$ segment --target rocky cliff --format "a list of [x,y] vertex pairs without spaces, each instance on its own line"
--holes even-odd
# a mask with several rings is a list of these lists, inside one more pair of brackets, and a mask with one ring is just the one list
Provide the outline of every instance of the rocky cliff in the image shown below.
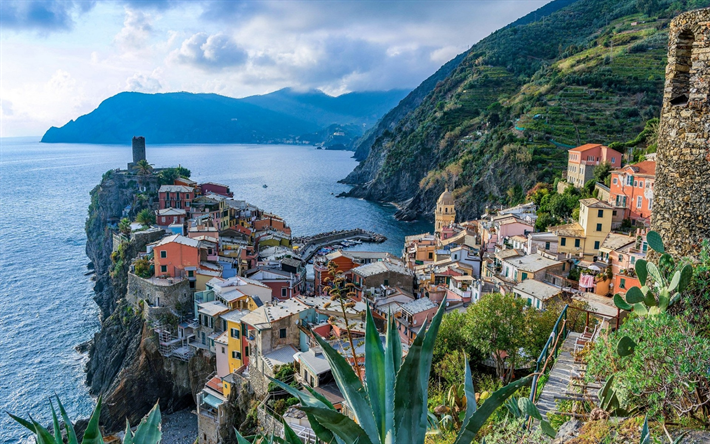
[[116,253],[112,254],[117,223],[124,215],[132,219],[139,210],[155,206],[159,181],[158,176],[140,177],[110,170],[104,176],[101,183],[91,193],[91,203],[86,227],[87,239],[86,251],[96,270],[95,299],[101,310],[102,320],[101,330],[95,334],[89,349],[89,361],[86,368],[88,384],[92,393],[104,397],[101,422],[107,431],[117,431],[125,428],[125,419],[136,424],[159,399],[161,410],[168,413],[194,404],[194,396],[202,387],[206,378],[214,369],[214,363],[199,355],[186,362],[166,359],[159,353],[155,333],[144,321],[140,311],[125,301],[128,268],[131,261],[155,236],[136,236],[120,241]]
[[345,181],[356,186],[346,195],[396,203],[402,208],[397,217],[406,220],[432,213],[436,199],[447,184],[454,193],[460,218],[477,217],[487,205],[520,203],[525,197],[525,192],[538,182],[551,182],[565,170],[568,148],[586,143],[608,143],[632,139],[650,118],[658,116],[662,98],[668,22],[678,12],[710,3],[704,0],[642,2],[634,0],[557,0],[473,45],[444,77],[411,109],[401,108],[399,118],[383,121],[369,134],[374,137],[367,157]]

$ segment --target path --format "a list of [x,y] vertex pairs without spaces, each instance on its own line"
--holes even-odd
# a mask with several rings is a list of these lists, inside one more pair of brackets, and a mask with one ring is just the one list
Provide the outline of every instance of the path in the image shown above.
[[569,383],[571,378],[580,373],[581,364],[575,362],[571,352],[573,351],[575,340],[579,337],[579,333],[571,332],[563,343],[558,356],[554,363],[548,380],[536,404],[543,418],[546,417],[547,413],[557,411],[556,404],[556,397],[564,397],[568,389]]

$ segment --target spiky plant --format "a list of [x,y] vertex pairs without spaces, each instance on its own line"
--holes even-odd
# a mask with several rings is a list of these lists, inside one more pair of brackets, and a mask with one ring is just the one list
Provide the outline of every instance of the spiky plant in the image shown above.
[[[152,410],[142,419],[135,432],[131,431],[130,423],[126,422],[126,429],[123,444],[159,444],[162,436],[161,427],[161,417],[159,405],[156,403]],[[9,414],[14,420],[35,434],[36,444],[63,444],[63,440],[58,419],[53,403],[50,398],[50,404],[53,420],[53,434],[30,417],[29,421],[13,415]],[[99,426],[99,419],[103,400],[99,397],[97,404],[91,416],[82,440],[82,444],[103,444],[103,439]],[[67,444],[78,444],[78,438],[71,422],[60,400],[56,397],[66,434]]]
[[[424,442],[428,423],[427,392],[434,345],[446,304],[444,299],[427,330],[425,322],[410,348],[406,358],[402,360],[401,340],[393,319],[389,317],[384,347],[368,306],[365,342],[365,384],[360,380],[346,360],[323,339],[314,334],[327,358],[334,377],[355,420],[336,410],[326,398],[308,387],[308,393],[301,392],[290,386],[279,381],[274,382],[301,402],[300,409],[306,413],[313,430],[321,441],[343,444],[420,444]],[[470,443],[491,414],[521,387],[530,384],[532,376],[515,381],[492,394],[481,406],[477,406],[470,368],[466,359],[464,388],[467,401],[461,429],[455,444]]]
[[324,281],[331,283],[323,289],[330,297],[331,301],[338,301],[340,305],[341,311],[345,325],[347,337],[352,351],[353,359],[353,364],[358,378],[362,379],[362,376],[351,330],[349,321],[347,315],[347,309],[355,305],[351,300],[357,294],[352,290],[355,288],[354,284],[346,282],[345,278],[337,271],[337,267],[332,261],[328,265],[328,271],[329,276]]

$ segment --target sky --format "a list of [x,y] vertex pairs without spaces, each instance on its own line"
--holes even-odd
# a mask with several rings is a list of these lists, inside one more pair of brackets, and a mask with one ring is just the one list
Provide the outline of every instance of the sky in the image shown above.
[[267,93],[286,87],[321,90],[332,95],[354,91],[414,88],[449,60],[495,30],[544,5],[547,0],[141,0],[0,0],[0,137],[40,136],[51,126],[60,126],[96,108],[103,100],[123,91],[217,93],[236,98]]

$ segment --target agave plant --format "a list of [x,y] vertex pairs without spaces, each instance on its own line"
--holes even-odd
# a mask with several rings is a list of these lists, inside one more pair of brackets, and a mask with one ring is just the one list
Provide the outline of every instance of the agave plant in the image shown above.
[[[161,441],[162,433],[160,428],[161,422],[160,406],[156,403],[152,410],[142,419],[135,432],[131,431],[130,423],[126,422],[126,429],[123,444],[157,444]],[[50,398],[50,407],[52,411],[53,423],[53,434],[30,417],[29,421],[10,414],[12,418],[35,434],[36,444],[64,444],[57,415],[53,404]],[[99,419],[101,411],[102,400],[100,396],[89,421],[82,440],[82,444],[103,444],[103,439],[99,427]],[[73,426],[60,400],[56,397],[66,434],[67,444],[78,444],[78,439]]]
[[238,444],[271,444],[275,443],[284,444],[303,444],[302,441],[288,424],[288,423],[284,421],[282,422],[284,429],[284,438],[277,437],[272,433],[268,435],[261,434],[253,436],[250,441],[239,433],[236,427],[234,430],[236,434]]
[[[443,300],[428,329],[424,324],[410,348],[406,358],[402,361],[402,350],[399,335],[393,319],[389,317],[384,347],[368,306],[365,341],[365,384],[360,380],[346,360],[323,339],[314,334],[328,361],[337,384],[354,416],[354,420],[335,409],[331,403],[321,395],[307,387],[309,393],[303,393],[279,381],[273,381],[293,396],[298,398],[314,432],[322,441],[343,444],[420,444],[424,442],[429,422],[429,413],[427,409],[427,391],[434,344],[447,303]],[[468,401],[456,444],[470,443],[491,414],[521,387],[531,383],[532,376],[515,381],[495,392],[479,407],[475,401],[475,392],[469,365],[466,358],[464,389]]]
[[[691,281],[693,270],[691,265],[687,264],[681,268],[674,271],[675,265],[673,258],[666,252],[660,235],[654,231],[650,231],[647,235],[648,245],[656,252],[661,255],[658,265],[641,259],[635,263],[635,271],[642,286],[640,288],[636,286],[629,289],[625,299],[619,294],[614,295],[614,302],[617,307],[624,310],[631,311],[639,316],[653,316],[667,311],[668,307],[675,303]],[[627,356],[632,354],[637,344],[626,335],[621,338],[617,346],[617,351],[620,356]],[[652,283],[647,280],[652,277]]]
[[553,438],[556,436],[556,432],[548,420],[544,420],[539,410],[529,398],[525,397],[522,397],[517,399],[513,398],[508,399],[504,404],[513,417],[520,419],[529,417],[539,421],[541,430],[547,435]]

